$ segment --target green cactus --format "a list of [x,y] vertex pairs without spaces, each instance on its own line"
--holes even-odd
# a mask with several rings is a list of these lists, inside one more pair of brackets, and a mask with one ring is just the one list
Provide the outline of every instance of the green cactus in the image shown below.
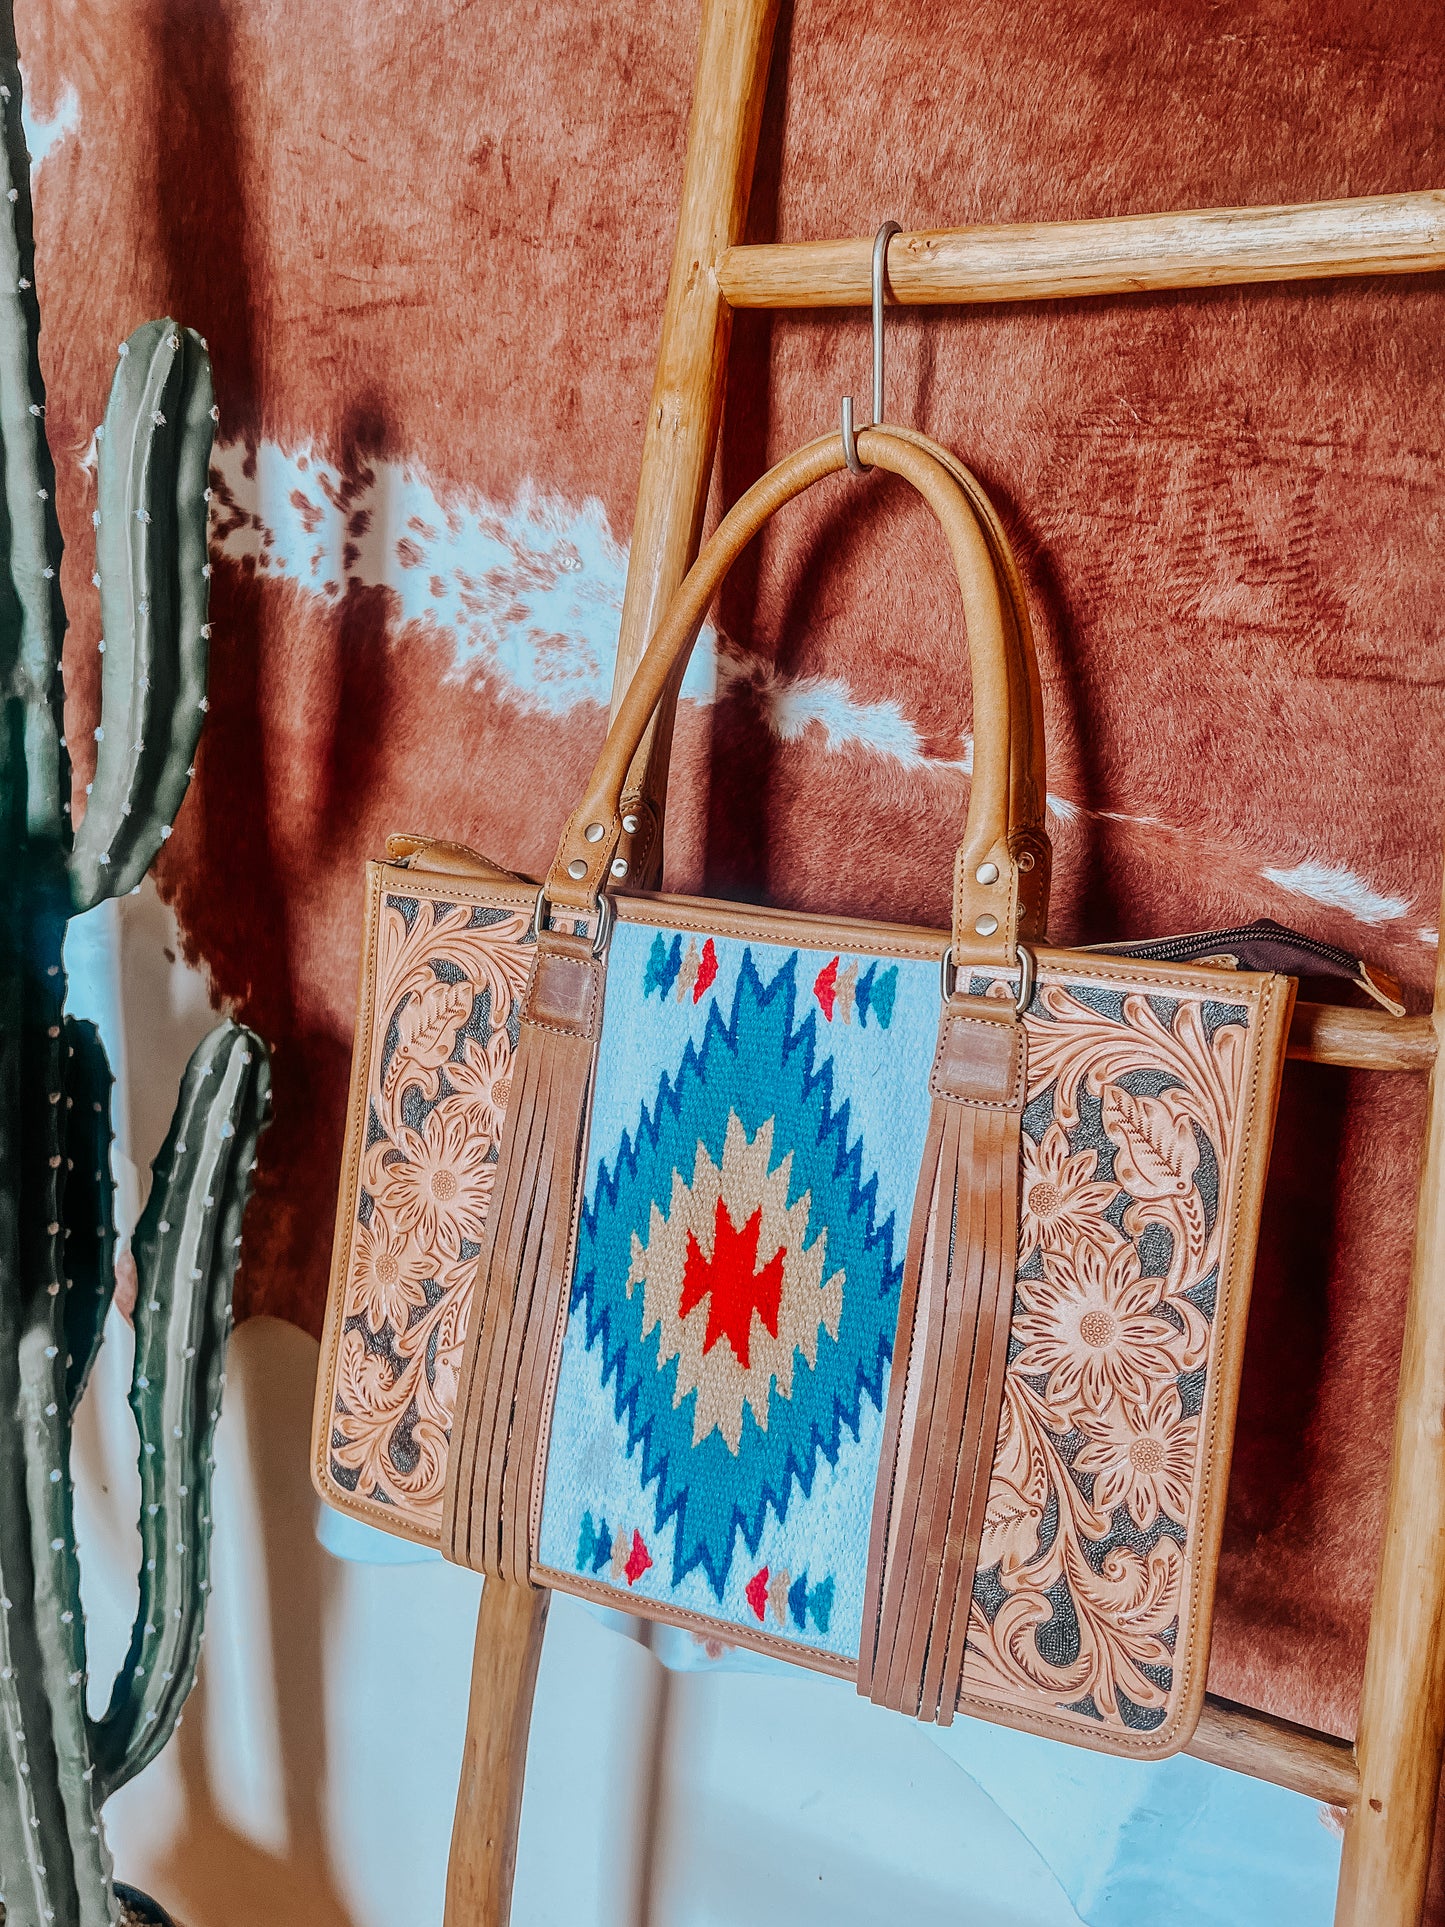
[[143,325],[123,347],[100,437],[97,549],[105,650],[96,772],[83,822],[72,837],[61,675],[60,541],[39,363],[29,167],[21,125],[21,83],[9,0],[0,0],[0,182],[12,219],[0,222],[0,592],[0,1921],[6,1927],[110,1927],[122,1917],[99,1816],[106,1797],[155,1757],[175,1726],[193,1677],[208,1585],[211,1447],[220,1401],[241,1221],[269,1099],[269,1061],[259,1038],[225,1022],[193,1054],[133,1246],[138,1284],[131,1404],[140,1438],[142,1575],[132,1643],[103,1718],[90,1717],[69,1458],[71,1419],[96,1356],[115,1283],[109,1068],[95,1028],[66,1017],[62,941],[69,916],[136,887],[170,828],[185,793],[206,704],[208,649],[207,478],[215,413],[205,342],[168,319]]

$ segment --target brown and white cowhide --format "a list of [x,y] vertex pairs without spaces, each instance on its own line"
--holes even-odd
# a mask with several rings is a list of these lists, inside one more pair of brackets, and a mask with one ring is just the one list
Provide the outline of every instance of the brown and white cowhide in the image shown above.
[[[22,0],[18,25],[36,131],[42,346],[66,532],[73,740],[83,738],[96,691],[88,446],[121,336],[167,310],[209,336],[221,408],[212,709],[195,786],[159,874],[221,997],[276,1043],[276,1113],[249,1222],[245,1307],[320,1326],[351,1035],[364,858],[395,828],[460,838],[526,871],[543,867],[600,738],[678,186],[697,29],[695,0],[369,4],[340,0]],[[1269,914],[1377,958],[1423,1000],[1434,969],[1445,780],[1445,519],[1440,488],[1445,293],[1437,276],[892,315],[890,412],[954,446],[990,486],[1023,560],[1043,665],[1057,852],[1054,936],[1065,941],[1193,929]],[[751,217],[757,237],[869,233],[885,215],[919,226],[1361,195],[1445,184],[1445,48],[1434,11],[1358,0],[978,1],[801,0],[785,10]],[[890,484],[840,480],[793,507],[730,586],[688,686],[676,755],[669,880],[799,905],[940,921],[968,782],[970,709],[957,620],[935,537]],[[1291,1068],[1264,1231],[1212,1670],[1217,1691],[1349,1732],[1378,1545],[1423,1093],[1412,1081]],[[739,318],[718,479],[723,501],[867,386],[865,317]]]

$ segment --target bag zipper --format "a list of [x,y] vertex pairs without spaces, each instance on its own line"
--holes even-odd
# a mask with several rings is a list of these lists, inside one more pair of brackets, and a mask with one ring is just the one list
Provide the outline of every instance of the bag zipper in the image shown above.
[[[1265,944],[1300,963],[1297,973],[1286,969],[1286,974],[1337,976],[1351,981],[1396,1016],[1405,1012],[1399,984],[1389,975],[1342,948],[1290,928],[1266,917],[1249,924],[1223,930],[1188,933],[1155,940],[1131,941],[1079,946],[1092,953],[1122,955],[1149,961],[1188,963],[1213,958],[1228,959],[1231,967],[1241,968],[1236,952],[1252,944]],[[1310,970],[1311,962],[1325,968]]]

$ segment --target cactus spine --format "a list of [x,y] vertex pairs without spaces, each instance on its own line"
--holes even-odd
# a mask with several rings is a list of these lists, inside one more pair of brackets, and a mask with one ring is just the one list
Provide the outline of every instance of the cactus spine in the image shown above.
[[0,185],[11,219],[0,218],[0,429],[4,530],[0,571],[0,1917],[6,1927],[108,1927],[122,1918],[99,1817],[104,1800],[159,1752],[174,1727],[194,1673],[208,1582],[211,1446],[219,1406],[242,1215],[270,1095],[265,1046],[241,1026],[224,1022],[193,1054],[133,1246],[138,1278],[132,1406],[141,1443],[141,1598],[129,1651],[103,1718],[90,1717],[69,1458],[71,1419],[97,1352],[115,1283],[109,1068],[95,1029],[65,1016],[62,941],[68,916],[136,886],[167,834],[186,790],[204,712],[208,656],[207,477],[215,412],[205,343],[167,319],[140,327],[122,350],[101,436],[97,541],[105,647],[96,773],[82,826],[72,837],[61,672],[60,540],[39,363],[30,186],[11,5],[0,0]]

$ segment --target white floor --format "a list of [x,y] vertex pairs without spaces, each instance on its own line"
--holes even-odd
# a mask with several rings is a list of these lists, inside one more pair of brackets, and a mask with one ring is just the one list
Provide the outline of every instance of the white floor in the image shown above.
[[[479,1581],[443,1564],[363,1564],[337,1559],[317,1542],[305,1451],[316,1346],[293,1327],[260,1319],[238,1331],[219,1442],[214,1596],[201,1680],[172,1748],[111,1803],[107,1824],[119,1874],[167,1899],[187,1927],[431,1927],[439,1922]],[[514,1915],[522,1927],[716,1927],[741,1922],[848,1927],[885,1920],[1060,1927],[1078,1918],[1032,1848],[969,1778],[921,1733],[831,1681],[734,1675],[666,1675],[649,1652],[561,1597],[552,1608],[534,1719]],[[132,1469],[122,1386],[127,1334],[115,1328],[77,1436],[82,1538],[97,1696],[104,1694],[127,1637],[133,1588]]]

